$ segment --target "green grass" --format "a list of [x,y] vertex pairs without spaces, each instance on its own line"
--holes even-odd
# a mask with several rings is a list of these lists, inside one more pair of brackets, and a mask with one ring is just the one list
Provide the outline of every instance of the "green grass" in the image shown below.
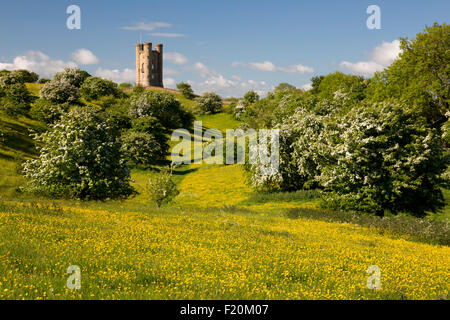
[[226,129],[234,129],[238,127],[241,123],[241,122],[235,119],[232,114],[226,113],[217,113],[219,114],[207,115],[200,115],[196,117],[196,121],[202,121],[202,125],[206,128],[217,129],[224,133],[226,132]]

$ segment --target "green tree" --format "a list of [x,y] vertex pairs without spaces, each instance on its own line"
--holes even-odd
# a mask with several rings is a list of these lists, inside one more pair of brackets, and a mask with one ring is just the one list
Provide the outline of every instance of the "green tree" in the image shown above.
[[34,83],[38,81],[39,77],[39,76],[37,73],[28,71],[29,70],[17,70],[13,71],[13,74],[20,82],[25,83]]
[[168,202],[179,194],[179,189],[178,191],[176,184],[172,181],[172,176],[173,166],[169,169],[164,168],[161,172],[150,178],[147,188],[149,194],[151,198],[156,204],[159,209],[164,202]]
[[[315,80],[316,84],[313,82],[313,93],[317,93],[318,96],[322,99],[326,99],[331,100],[335,98],[337,93],[344,94],[353,101],[355,102],[363,100],[365,97],[365,90],[367,86],[366,81],[362,77],[354,75],[348,75],[340,72],[336,72],[327,75],[321,78]],[[314,85],[318,85],[315,88]]]
[[80,88],[86,79],[90,77],[90,74],[87,72],[78,68],[67,68],[63,71],[55,74],[53,80],[56,81],[61,82],[68,83],[77,88]]
[[401,48],[402,52],[396,61],[382,72],[376,74],[372,80],[368,90],[368,97],[375,101],[382,101],[392,98],[399,100],[416,109],[427,118],[429,124],[437,128],[446,120],[445,113],[449,110],[450,88],[450,26],[445,23],[441,25],[435,23],[430,27],[426,26],[423,32],[416,35],[415,39],[410,40],[406,38],[401,39]]
[[192,89],[191,85],[187,83],[181,82],[176,85],[178,90],[179,90],[184,97],[188,99],[193,99],[195,96],[194,92]]
[[105,79],[98,77],[88,77],[83,83],[80,89],[81,96],[86,98],[90,100],[96,100],[102,97],[108,96],[119,97],[121,92],[118,90],[118,86],[115,82]]
[[260,98],[259,96],[255,91],[251,90],[252,91],[248,91],[244,96],[244,102],[247,106],[256,103],[259,99]]
[[135,119],[143,117],[156,117],[167,130],[172,129],[176,129],[182,127],[186,128],[192,126],[193,117],[191,117],[189,112],[184,110],[179,102],[174,95],[166,92],[148,91],[142,91],[144,92],[133,93],[130,98],[129,116]]
[[292,90],[296,90],[298,89],[294,86],[288,83],[287,83],[284,82],[279,84],[275,87],[275,91]]
[[206,92],[200,97],[196,98],[196,112],[199,114],[213,114],[218,113],[222,111],[222,100],[220,96],[213,92]]

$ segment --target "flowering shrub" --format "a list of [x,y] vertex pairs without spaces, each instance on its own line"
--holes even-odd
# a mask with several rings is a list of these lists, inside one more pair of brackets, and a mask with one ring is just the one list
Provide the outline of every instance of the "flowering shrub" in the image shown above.
[[319,178],[321,186],[332,192],[325,199],[329,206],[342,209],[350,209],[375,213],[382,216],[386,209],[393,213],[408,212],[416,216],[424,216],[426,211],[435,212],[444,205],[442,192],[439,188],[448,184],[442,177],[447,165],[442,146],[442,141],[437,132],[427,127],[424,119],[401,105],[390,103],[383,103],[370,106],[363,106],[356,108],[335,125],[338,131],[330,141],[329,155],[337,160],[323,168]]
[[149,179],[148,187],[147,188],[151,198],[157,204],[158,208],[165,202],[169,201],[175,197],[179,194],[179,190],[178,190],[176,185],[172,179],[172,168],[169,169],[163,169],[160,173]]
[[[416,216],[423,216],[428,211],[435,212],[443,206],[443,197],[440,188],[449,185],[443,174],[448,163],[443,151],[441,138],[437,132],[427,127],[425,120],[403,106],[393,103],[356,106],[345,115],[335,114],[322,115],[300,108],[291,116],[285,118],[275,127],[280,129],[280,169],[272,175],[261,174],[263,166],[259,164],[247,165],[251,184],[256,190],[277,190],[290,191],[302,189],[319,188],[324,190],[324,206],[340,209],[362,211],[382,215],[386,209],[392,213],[407,212]],[[322,107],[317,111],[328,109]]]
[[245,113],[247,109],[246,105],[243,100],[239,100],[233,107],[232,111],[235,118],[235,119],[240,120],[241,120]]
[[24,174],[29,180],[25,190],[54,197],[70,197],[82,199],[126,198],[134,192],[130,184],[130,172],[124,161],[117,131],[111,128],[89,108],[75,108],[67,114],[62,116],[61,120],[52,126],[49,131],[35,135],[35,140],[40,147],[39,152],[39,158],[24,162]]
[[40,91],[40,98],[51,101],[55,103],[67,103],[72,104],[78,101],[79,96],[80,97],[78,88],[70,83],[68,80],[62,79],[60,80],[53,80],[45,84]]
[[220,96],[213,92],[206,92],[200,97],[196,98],[197,105],[196,106],[196,113],[205,115],[218,113],[221,112],[222,108],[222,100]]
[[81,70],[78,68],[67,68],[63,71],[55,74],[53,80],[56,81],[66,82],[69,83],[77,88],[80,88],[84,82],[91,75],[85,71]]

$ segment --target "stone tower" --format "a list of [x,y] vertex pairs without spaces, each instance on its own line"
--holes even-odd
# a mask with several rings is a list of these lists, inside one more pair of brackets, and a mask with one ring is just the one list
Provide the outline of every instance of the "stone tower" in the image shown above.
[[145,42],[144,44],[136,44],[136,84],[143,86],[150,86],[163,87],[163,44],[155,44],[155,50],[152,50],[152,43]]

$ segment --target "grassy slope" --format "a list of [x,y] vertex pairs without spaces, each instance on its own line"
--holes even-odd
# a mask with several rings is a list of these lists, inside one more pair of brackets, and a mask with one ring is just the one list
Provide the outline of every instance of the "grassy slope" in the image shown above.
[[[412,242],[403,237],[384,235],[354,225],[323,222],[305,219],[289,220],[284,217],[283,209],[293,207],[316,207],[315,201],[268,201],[261,203],[250,202],[251,192],[245,182],[241,166],[191,165],[178,168],[174,176],[182,192],[169,207],[158,210],[148,200],[144,185],[152,172],[139,170],[133,172],[134,184],[142,194],[126,201],[92,202],[34,200],[30,202],[13,199],[0,207],[0,298],[228,298],[232,299],[301,298],[435,298],[448,295],[449,248]],[[27,157],[34,153],[26,134],[28,128],[39,128],[40,124],[24,119],[12,120],[1,117],[2,125],[14,126],[16,142],[0,150],[0,170],[2,198],[11,198],[12,191],[24,181],[15,170],[14,154],[20,153]],[[200,117],[205,127],[223,130],[238,125],[228,114]],[[82,289],[77,291],[66,290],[67,267],[73,263],[82,268]],[[367,267],[374,264],[382,269],[382,290],[373,291],[366,289]]]

